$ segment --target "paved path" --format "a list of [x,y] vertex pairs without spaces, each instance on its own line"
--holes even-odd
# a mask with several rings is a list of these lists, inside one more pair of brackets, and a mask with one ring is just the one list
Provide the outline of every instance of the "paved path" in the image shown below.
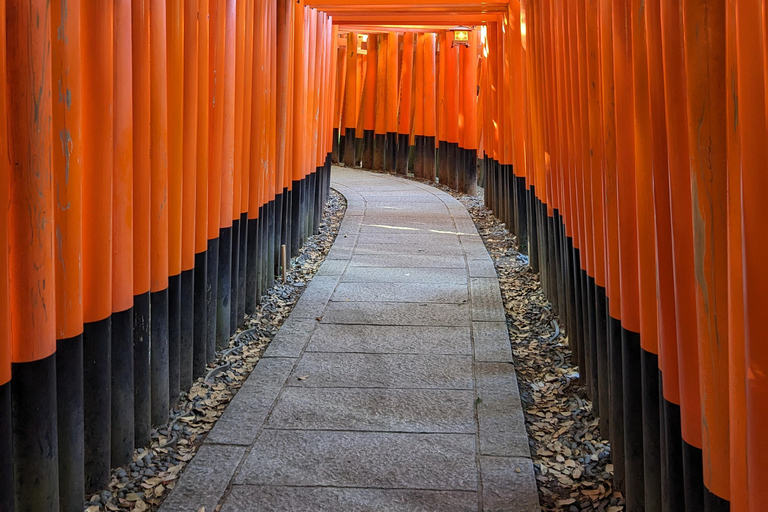
[[499,288],[493,265],[466,209],[452,197],[432,187],[386,175],[334,168],[332,184],[348,201],[348,210],[329,256],[245,384],[216,425],[161,510],[165,512],[212,510],[222,502],[222,512],[261,511],[538,511],[536,489]]

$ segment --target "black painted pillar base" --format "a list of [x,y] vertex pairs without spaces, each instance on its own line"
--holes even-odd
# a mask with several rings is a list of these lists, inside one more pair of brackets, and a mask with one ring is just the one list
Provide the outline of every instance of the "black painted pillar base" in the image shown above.
[[222,350],[228,347],[230,337],[231,305],[232,239],[233,228],[230,226],[221,228],[219,234],[218,282],[216,298],[216,350]]
[[530,189],[526,192],[526,202],[528,225],[528,247],[529,265],[534,273],[539,273],[540,267],[538,245],[537,205],[537,201],[535,193],[535,186],[531,185]]
[[331,153],[333,162],[340,162],[339,155],[339,128],[333,128],[332,143],[332,148]]
[[518,242],[524,255],[528,253],[528,224],[526,202],[525,178],[514,176],[517,184],[516,191],[517,221]]
[[279,263],[280,239],[280,233],[281,229],[278,217],[282,209],[282,195],[278,194],[272,202],[271,200],[268,216],[268,236],[267,259],[267,266],[265,274],[265,291],[274,285],[274,279]]
[[345,131],[344,142],[343,161],[346,167],[354,167],[355,163],[356,153],[356,147],[355,128],[351,128],[347,127]]
[[85,491],[92,492],[105,487],[109,481],[111,464],[111,414],[112,404],[111,381],[111,316],[102,320],[85,324],[83,338],[84,418],[84,447]]
[[302,196],[301,192],[302,186],[302,181],[298,181],[294,180],[292,184],[292,189],[291,193],[292,199],[292,204],[290,220],[291,226],[291,233],[290,242],[287,247],[287,260],[289,260],[297,254],[301,246],[301,237],[302,205]]
[[661,474],[662,512],[676,512],[686,510],[685,503],[685,493],[681,491],[685,488],[683,461],[683,444],[682,440],[680,406],[666,400],[661,391],[662,415],[662,453],[663,457]]
[[642,415],[644,481],[644,502],[647,510],[661,510],[661,472],[662,464],[660,436],[661,432],[659,399],[659,370],[658,366],[659,360],[658,355],[646,351],[641,348],[640,353],[641,365]]
[[147,447],[150,442],[151,421],[150,362],[150,292],[134,296],[133,356],[134,366],[134,442],[136,447]]
[[216,335],[217,331],[216,314],[219,268],[219,238],[208,239],[207,251],[206,288],[206,315],[207,321],[206,344],[206,362],[209,363],[215,359],[216,353]]
[[314,190],[314,211],[312,233],[314,235],[319,234],[324,210],[323,192],[324,188],[324,167],[317,167],[314,174],[315,185]]
[[[34,362],[12,363],[11,408],[14,463],[15,510],[19,512],[57,512],[59,507],[58,442],[57,425],[56,378],[56,353]],[[105,447],[108,458],[109,446],[108,440]],[[5,497],[0,497],[0,502],[5,501]],[[107,424],[109,412],[107,409]]]
[[373,144],[373,165],[371,168],[374,170],[384,170],[385,160],[385,154],[386,134],[374,133]]
[[238,289],[237,287],[238,303],[236,328],[243,326],[245,321],[245,300],[246,278],[246,272],[248,253],[248,234],[247,229],[248,213],[241,213],[240,224],[240,252],[238,268]]
[[703,483],[703,467],[702,450],[691,445],[683,439],[682,445],[683,467],[684,482],[683,487],[683,491],[685,498],[685,512],[699,512],[705,510],[704,498],[705,490]]
[[[11,386],[10,381],[0,385],[0,453],[4,454],[0,459],[0,510],[14,512],[14,478],[12,414]],[[82,464],[80,464],[80,497],[79,502],[82,506],[82,497],[84,492],[82,488]],[[82,451],[82,434],[81,436],[80,448]],[[79,413],[82,417],[82,407]],[[66,478],[67,482],[72,479]]]
[[192,373],[193,380],[203,376],[205,371],[208,360],[207,356],[208,322],[207,285],[207,261],[208,251],[195,254],[195,264],[193,280],[194,288],[193,323],[193,350]]
[[644,510],[645,504],[645,493],[643,475],[644,469],[643,436],[643,399],[640,338],[639,333],[628,330],[622,327],[621,335],[622,341],[622,368],[624,403],[623,401],[625,423],[624,427],[625,465],[625,497],[628,510]]
[[465,149],[465,156],[466,160],[465,167],[465,187],[464,192],[471,196],[477,195],[477,149]]
[[625,455],[624,430],[625,424],[624,419],[622,363],[622,349],[621,322],[610,315],[610,299],[606,299],[608,316],[607,321],[607,332],[610,387],[610,426],[611,458],[614,465],[614,488],[622,493],[625,489]]
[[133,308],[112,314],[111,378],[112,407],[111,418],[111,467],[124,466],[132,461],[134,449],[134,370],[133,347]]
[[409,140],[409,134],[402,134],[398,133],[398,139],[396,169],[397,174],[406,175],[408,171],[409,149],[410,151]]
[[364,130],[363,135],[363,143],[362,166],[365,169],[373,169],[374,161],[374,134],[373,130]]
[[436,173],[436,136],[424,136],[424,179],[431,181],[435,181]]
[[585,279],[587,297],[587,301],[584,306],[584,311],[586,315],[587,330],[588,334],[586,340],[589,346],[587,350],[590,356],[591,374],[591,394],[594,414],[599,417],[603,411],[600,408],[600,382],[602,375],[598,372],[597,333],[597,327],[595,305],[595,300],[596,286],[594,278],[588,275],[586,271],[582,271]]
[[150,379],[151,385],[151,425],[155,427],[166,424],[168,420],[170,404],[169,369],[169,292],[167,288],[159,291],[151,292],[150,296],[151,306],[151,331],[150,335],[151,349],[150,367],[151,371]]
[[594,294],[595,302],[594,306],[595,314],[595,342],[596,351],[595,355],[597,371],[600,377],[598,381],[599,395],[599,406],[601,413],[599,417],[599,426],[601,435],[606,439],[610,437],[610,398],[609,391],[610,387],[609,374],[608,346],[607,342],[606,293],[604,287],[596,285]]
[[287,259],[291,258],[290,250],[291,246],[291,233],[292,225],[291,221],[292,203],[292,192],[286,187],[284,187],[281,195],[282,199],[282,208],[280,212],[276,214],[277,218],[277,222],[276,226],[279,226],[279,237],[276,246],[275,265],[276,263],[275,276],[279,273],[281,265],[281,246],[286,245]]
[[192,385],[194,380],[195,309],[195,268],[182,271],[181,278],[181,297],[180,336],[180,364],[179,381],[180,389],[184,391],[188,391]]
[[[56,360],[56,397],[59,456],[59,472],[60,510],[66,511],[82,509],[84,491],[84,463],[83,338],[82,334],[74,337],[57,341]],[[12,505],[13,499],[12,476],[13,478],[12,451],[10,447],[1,446],[0,453],[7,453],[9,457],[0,457],[0,510],[13,510],[4,499],[6,495]],[[10,441],[10,385],[0,387],[0,445],[6,440]],[[5,472],[9,468],[11,472],[10,476],[11,488],[5,487]],[[8,409],[6,409],[3,388],[7,388]],[[131,399],[130,403],[133,407],[133,389],[130,389]],[[132,340],[129,340],[129,348],[132,352]],[[131,421],[133,421],[133,411],[131,411]]]
[[396,164],[398,140],[398,134],[395,132],[386,132],[384,167],[387,172],[394,172],[396,168]]
[[169,386],[169,408],[172,408],[178,401],[180,394],[180,356],[181,334],[181,273],[168,278],[169,285],[168,290],[168,360],[169,368],[168,372]]
[[240,237],[240,223],[239,218],[233,220],[231,228],[231,238],[232,236],[230,256],[231,260],[230,267],[230,303],[229,332],[232,333],[236,332],[238,323],[237,314],[238,307],[239,271],[240,246],[241,242]]
[[413,173],[416,178],[424,179],[426,172],[425,151],[426,143],[425,136],[421,135],[416,135],[414,138],[414,154]]
[[362,163],[364,144],[362,134],[358,131],[355,141],[355,154],[354,167],[360,167]]
[[245,294],[245,314],[249,315],[254,313],[259,303],[260,295],[259,284],[261,260],[261,250],[263,243],[261,239],[261,234],[259,218],[247,220],[247,226],[248,250]]
[[465,149],[457,145],[455,154],[456,168],[456,173],[457,177],[456,182],[456,186],[455,190],[463,193],[466,189],[466,174],[465,169],[467,158]]

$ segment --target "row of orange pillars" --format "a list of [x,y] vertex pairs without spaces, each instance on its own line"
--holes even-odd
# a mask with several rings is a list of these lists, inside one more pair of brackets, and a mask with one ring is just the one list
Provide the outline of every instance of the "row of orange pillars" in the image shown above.
[[[324,0],[315,6],[289,0],[7,0],[0,5],[0,155],[0,250],[0,511],[78,510],[85,492],[106,484],[110,469],[129,461],[135,447],[148,445],[150,427],[164,424],[177,397],[204,369],[274,278],[281,244],[293,255],[316,226],[328,191],[333,144],[345,149],[373,147],[383,147],[382,167],[407,151],[414,155],[414,174],[472,193],[476,150],[486,202],[517,236],[564,326],[603,435],[610,439],[616,487],[625,494],[628,511],[763,511],[768,500],[768,349],[761,323],[768,308],[767,230],[762,195],[768,188],[768,7],[763,0],[490,0],[376,4],[376,0]],[[472,20],[468,47],[454,44],[448,26],[416,27],[429,7],[429,19]],[[376,68],[374,117],[365,115],[369,72]],[[381,18],[370,30],[341,23],[370,12]],[[377,62],[363,73],[369,52],[376,45]],[[378,25],[393,11],[397,30]],[[412,80],[404,80],[406,59],[413,59]],[[364,143],[372,128],[373,146]]]
[[83,511],[85,495],[107,487],[112,469],[132,462],[136,447],[149,447],[152,428],[167,425],[170,411],[215,358],[276,279],[284,246],[287,259],[297,255],[307,237],[318,232],[329,187],[336,29],[327,14],[292,0],[7,0],[0,2],[0,310],[0,512]]
[[[578,1],[521,0],[508,2],[500,14],[474,29],[470,48],[456,49],[449,32],[391,34],[346,37],[347,72],[337,67],[337,106],[334,115],[341,136],[338,158],[346,163],[406,173],[404,148],[412,147],[415,175],[467,191],[443,168],[443,148],[478,149],[486,203],[518,238],[563,324],[602,434],[611,441],[615,488],[625,494],[627,511],[768,511],[768,342],[764,327],[768,305],[768,230],[764,207],[768,176],[768,3],[763,0],[592,0]],[[476,107],[476,119],[466,115]]]
[[478,143],[481,138],[478,123],[478,90],[482,45],[478,44],[485,35],[485,28],[475,31],[461,26],[466,34],[466,44],[454,43],[454,31],[444,30],[437,33],[415,32],[398,33],[398,28],[382,33],[348,33],[338,46],[334,116],[333,159],[348,166],[406,174],[411,172],[418,178],[433,180],[438,177],[441,183],[459,191],[476,194]]

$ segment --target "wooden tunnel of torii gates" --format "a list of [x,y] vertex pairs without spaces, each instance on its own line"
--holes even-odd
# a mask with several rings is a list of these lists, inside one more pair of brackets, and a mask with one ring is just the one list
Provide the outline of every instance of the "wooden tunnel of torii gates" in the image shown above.
[[[768,344],[764,328],[768,303],[768,229],[763,192],[768,190],[768,6],[764,0],[425,0],[388,3],[381,0],[10,0],[0,3],[0,217],[0,311],[0,511],[82,510],[84,493],[106,486],[111,468],[123,465],[149,441],[151,427],[164,424],[181,391],[188,389],[273,282],[282,244],[292,256],[317,228],[329,190],[331,161],[407,173],[474,194],[479,176],[487,204],[515,234],[564,324],[603,435],[610,438],[616,488],[624,491],[628,511],[765,511],[768,501]],[[452,26],[470,26],[467,44],[454,45]]]

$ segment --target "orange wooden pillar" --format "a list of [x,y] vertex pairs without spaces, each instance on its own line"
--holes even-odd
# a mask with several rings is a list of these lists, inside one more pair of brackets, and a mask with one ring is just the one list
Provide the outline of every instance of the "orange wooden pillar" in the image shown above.
[[446,44],[445,88],[446,110],[446,130],[447,154],[446,158],[448,163],[446,172],[447,176],[446,186],[454,190],[458,190],[459,184],[459,166],[458,162],[459,152],[459,56],[460,48]]
[[[421,149],[423,156],[423,169],[421,177],[431,181],[435,181],[436,141],[436,120],[436,110],[437,106],[436,99],[437,76],[436,57],[436,34],[428,32],[425,36],[424,51],[424,74],[423,95],[420,102],[423,109],[423,145]],[[476,66],[474,70],[475,83],[477,82]]]
[[398,125],[399,81],[398,63],[399,51],[399,36],[397,32],[389,32],[387,35],[387,52],[386,56],[387,62],[385,125],[386,131],[386,138],[384,152],[384,169],[391,172],[395,172],[396,166],[397,140]]
[[[309,59],[306,44],[308,36],[308,21],[307,8],[302,4],[297,6],[294,14],[293,31],[293,92],[291,100],[293,104],[292,116],[293,126],[292,125],[291,151],[292,159],[290,192],[290,205],[288,221],[289,225],[289,235],[286,242],[287,252],[287,259],[297,255],[302,243],[302,224],[305,210],[303,189],[306,160],[306,128],[307,120],[306,116],[307,106],[307,71]],[[357,161],[356,149],[357,145],[357,140],[355,146],[355,161]],[[359,107],[356,99],[355,107]]]
[[133,256],[134,332],[133,336],[134,356],[134,437],[136,446],[148,446],[150,439],[151,409],[150,374],[150,335],[151,269],[151,174],[150,151],[151,142],[150,125],[149,13],[149,2],[132,2],[132,49],[133,143]]
[[[184,165],[186,170],[184,182],[184,223],[181,242],[186,246],[183,258],[189,258],[187,243],[192,243],[193,271],[192,281],[193,289],[193,335],[192,380],[196,379],[203,375],[209,358],[207,340],[208,324],[210,320],[207,315],[207,297],[208,249],[207,237],[208,225],[208,196],[207,192],[208,172],[208,95],[209,51],[208,0],[197,0],[193,6],[185,10],[184,41],[184,97],[185,105],[184,128]],[[183,281],[183,290],[187,287]],[[188,231],[191,223],[192,231]]]
[[763,195],[766,185],[764,166],[766,155],[765,137],[768,133],[766,122],[766,69],[754,63],[764,61],[766,55],[765,6],[757,2],[738,2],[736,7],[738,34],[738,101],[748,107],[739,110],[739,133],[741,146],[742,200],[741,208],[744,303],[744,332],[745,336],[744,365],[746,372],[746,438],[748,510],[752,512],[762,509],[768,496],[765,486],[766,454],[768,450],[766,431],[768,424],[768,412],[765,405],[768,401],[768,350],[760,325],[767,299],[765,287],[768,275],[762,263],[766,248]]
[[[748,62],[757,57],[753,52],[763,52],[761,45],[766,33],[761,27],[756,3],[740,4],[735,0],[727,0],[726,5],[726,77],[736,77],[736,95],[726,95],[726,126],[728,181],[728,279],[729,403],[730,508],[733,512],[749,512],[749,480],[747,444],[747,421],[746,390],[747,384],[744,300],[742,235],[742,191],[741,126],[741,115],[737,115],[737,105],[742,96],[738,87],[744,87],[744,96],[755,113],[759,112],[758,106],[762,100],[765,109],[764,86],[764,72],[751,75],[750,63],[743,69],[739,64],[739,52],[748,50],[750,54],[741,54],[742,62]],[[761,129],[765,134],[765,123],[760,119],[754,132],[750,129],[744,136],[757,136]],[[753,115],[747,112],[745,121],[750,121]],[[740,37],[745,37],[744,46],[740,46]],[[740,68],[745,81],[743,85],[739,74]],[[739,15],[743,16],[737,25],[737,19]]]
[[151,235],[151,320],[150,331],[151,353],[151,420],[153,427],[166,423],[169,412],[169,289],[169,219],[168,196],[169,192],[168,149],[168,102],[166,18],[166,2],[159,0],[150,0],[150,39],[149,51],[150,63],[149,71],[150,81],[150,145],[151,205],[150,209]]
[[470,195],[475,195],[477,188],[477,152],[478,148],[477,133],[477,74],[478,36],[476,31],[470,31],[469,36],[469,46],[460,48],[460,69],[459,92],[461,99],[461,110],[459,116],[459,126],[463,134],[463,138],[460,132],[459,169],[459,190]]
[[83,257],[84,359],[85,398],[84,407],[85,447],[85,487],[87,493],[101,488],[107,484],[111,467],[110,457],[111,429],[111,329],[113,264],[112,260],[113,144],[114,101],[113,94],[114,67],[113,60],[113,4],[87,1],[83,4],[81,32],[83,82],[83,97],[90,100],[83,103],[83,140],[89,143],[83,154]]
[[412,32],[405,32],[403,42],[403,49],[400,80],[399,91],[398,130],[398,142],[396,168],[396,172],[403,175],[407,174],[409,165],[410,141],[410,136],[412,125],[411,113],[413,80],[414,76],[413,72],[414,68],[414,48],[416,44],[417,35]]
[[702,447],[705,508],[712,511],[727,510],[729,494],[728,365],[728,349],[727,214],[726,122],[725,34],[725,1],[708,2],[685,0],[683,4],[685,63],[688,94],[688,139],[690,151],[689,163],[693,209],[695,293],[697,316],[699,377],[702,406]]
[[[8,107],[7,118],[15,121],[8,124],[7,145],[10,154],[3,155],[2,165],[14,165],[9,184],[7,168],[3,195],[6,207],[10,183],[10,206],[7,210],[7,247],[13,247],[7,269],[10,277],[10,319],[12,350],[11,419],[6,425],[12,426],[15,481],[15,506],[17,510],[55,511],[59,508],[58,455],[56,412],[56,327],[54,286],[44,286],[54,282],[54,191],[50,156],[52,149],[52,78],[49,48],[51,41],[49,4],[41,1],[12,1],[5,5],[6,14],[7,72],[3,100]],[[32,90],[40,91],[40,95],[29,95]],[[14,506],[13,493],[8,501]]]
[[[11,395],[12,357],[13,352],[11,332],[10,281],[9,251],[4,250],[0,252],[0,452],[13,455],[13,441]],[[0,127],[0,247],[9,247],[10,241],[9,233],[10,203],[10,172],[8,127],[3,123]],[[0,461],[0,510],[14,510],[15,497],[14,486],[14,465],[12,456],[5,456]],[[7,118],[7,82],[6,45],[6,7],[3,3],[0,7],[0,100],[0,117]],[[82,462],[82,443],[80,449],[80,459]],[[82,371],[79,378],[82,387]],[[77,363],[82,364],[80,359]]]
[[655,64],[663,62],[663,50],[661,34],[661,0],[654,0],[646,4],[645,24],[647,48],[647,62],[652,134],[650,139],[654,216],[654,232],[656,251],[656,292],[658,335],[658,358],[660,397],[659,425],[660,437],[660,459],[657,470],[661,485],[659,511],[684,510],[683,494],[677,490],[683,488],[682,443],[680,424],[680,395],[676,324],[676,307],[674,288],[674,269],[670,199],[670,181],[668,165],[665,95],[663,68]]
[[180,390],[181,326],[181,241],[182,219],[183,183],[183,112],[184,106],[183,85],[184,51],[183,30],[183,6],[181,0],[170,0],[166,4],[167,93],[167,120],[168,134],[167,138],[168,172],[168,218],[169,260],[168,264],[169,356],[169,402],[171,406],[177,402]]
[[605,247],[606,251],[607,333],[609,379],[610,385],[610,438],[612,445],[612,460],[615,466],[614,487],[620,490],[624,490],[624,429],[621,328],[622,306],[620,295],[618,209],[616,182],[617,162],[616,120],[614,86],[613,35],[612,24],[612,6],[610,0],[600,0],[599,14],[600,82],[602,110],[603,142],[603,157],[602,172],[606,241]]
[[132,461],[134,446],[134,400],[133,315],[134,296],[133,289],[134,276],[133,249],[133,119],[131,1],[121,0],[114,5],[114,92],[113,107],[114,111],[112,213],[113,256],[112,271],[112,345],[111,349],[112,431],[111,466],[115,467],[124,465]]
[[343,113],[343,121],[345,142],[343,160],[346,166],[351,167],[355,165],[355,137],[357,121],[357,87],[358,73],[357,34],[351,31],[347,36],[346,59],[346,76],[344,92]]
[[413,136],[412,143],[414,147],[413,172],[415,176],[421,178],[424,173],[423,139],[424,135],[424,110],[422,100],[424,96],[425,73],[424,52],[425,43],[427,35],[419,32],[417,36],[414,69],[414,87],[412,95],[413,99],[411,107],[414,113],[413,118],[412,132]]
[[332,44],[336,55],[335,78],[335,84],[333,123],[333,161],[337,163],[343,160],[343,152],[344,144],[341,142],[344,135],[343,111],[345,94],[347,56],[345,47],[340,45],[338,37],[335,37]]
[[446,116],[447,110],[445,92],[446,57],[449,37],[447,31],[438,32],[438,52],[437,108],[437,134],[436,138],[437,152],[437,173],[440,183],[444,184],[448,181],[446,172],[448,167],[447,160],[446,123]]
[[385,150],[387,122],[387,103],[388,65],[388,50],[389,42],[386,34],[380,34],[373,36],[377,38],[377,50],[378,57],[376,62],[375,83],[374,137],[373,152],[373,164],[372,168],[376,170],[383,170],[385,161]]
[[658,358],[659,351],[657,305],[660,294],[657,288],[657,255],[654,216],[643,214],[643,205],[653,205],[654,197],[653,166],[653,129],[652,125],[646,25],[647,10],[642,7],[639,0],[635,0],[632,5],[632,39],[635,111],[635,176],[638,270],[637,278],[639,283],[640,359],[643,426],[644,501],[647,509],[661,510],[661,477],[660,426]]
[[698,339],[690,334],[697,331],[695,309],[693,235],[691,188],[689,161],[687,97],[682,20],[679,6],[661,2],[661,19],[664,69],[667,145],[669,168],[670,210],[671,211],[676,325],[680,395],[680,407],[683,467],[683,486],[686,511],[703,510],[701,442],[701,408],[699,384]]
[[240,223],[240,247],[238,271],[238,307],[236,315],[242,325],[245,315],[255,312],[255,305],[248,300],[246,292],[249,269],[252,268],[252,260],[256,259],[251,250],[256,244],[256,233],[250,233],[248,216],[250,209],[250,198],[251,138],[254,90],[253,83],[254,51],[254,32],[256,21],[254,14],[256,8],[255,1],[249,0],[246,5],[245,14],[245,47],[243,51],[244,65],[242,110],[243,115],[241,139],[242,148],[240,156],[241,176]]
[[[51,2],[51,20],[59,20],[55,28],[65,36],[52,39],[52,72],[54,79],[61,82],[62,90],[68,91],[68,95],[55,95],[53,103],[53,131],[54,135],[53,156],[54,187],[56,194],[54,217],[60,239],[56,244],[55,266],[56,286],[56,326],[57,422],[59,441],[59,473],[60,509],[74,509],[81,506],[84,494],[83,479],[84,450],[83,439],[83,347],[82,266],[82,164],[82,98],[80,36],[80,3],[76,2],[66,5],[67,17],[61,18],[62,2]],[[2,75],[5,86],[5,55],[3,34]],[[7,162],[8,154],[3,154],[3,161]],[[4,32],[5,19],[0,23]],[[6,98],[4,88],[0,97]],[[6,141],[5,133],[1,138]]]
[[370,33],[367,37],[366,57],[365,55],[366,67],[365,79],[363,87],[361,115],[363,119],[363,132],[362,167],[366,169],[374,169],[374,136],[376,125],[377,76],[378,68],[378,36]]

